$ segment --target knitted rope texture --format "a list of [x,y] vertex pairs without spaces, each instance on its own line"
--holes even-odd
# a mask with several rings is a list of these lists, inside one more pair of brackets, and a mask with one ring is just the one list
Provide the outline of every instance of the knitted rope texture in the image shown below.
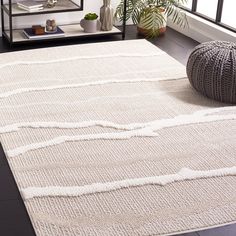
[[190,82],[195,89],[199,92],[208,97],[218,101],[229,103],[236,103],[236,44],[232,42],[218,41],[211,41],[199,45],[194,49],[189,58],[187,65],[187,74]]

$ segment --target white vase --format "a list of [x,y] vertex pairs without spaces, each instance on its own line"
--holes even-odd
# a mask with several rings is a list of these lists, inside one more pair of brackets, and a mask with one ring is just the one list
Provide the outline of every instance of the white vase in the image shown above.
[[112,30],[113,26],[113,15],[114,11],[111,5],[111,0],[103,0],[103,5],[100,9],[100,16],[101,26],[101,30],[105,31],[109,31]]
[[101,26],[101,25],[100,21],[96,19],[97,20],[88,20],[82,19],[80,22],[81,27],[85,30],[83,31],[89,33],[94,33],[99,30],[100,30]]

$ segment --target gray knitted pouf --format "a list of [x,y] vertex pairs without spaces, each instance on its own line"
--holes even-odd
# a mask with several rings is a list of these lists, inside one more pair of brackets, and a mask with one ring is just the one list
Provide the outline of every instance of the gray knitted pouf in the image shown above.
[[188,60],[187,67],[187,74],[190,82],[195,89],[204,95],[210,98],[223,102],[232,103],[236,103],[236,43],[221,41],[212,41],[210,42],[202,43],[195,48],[191,54]]

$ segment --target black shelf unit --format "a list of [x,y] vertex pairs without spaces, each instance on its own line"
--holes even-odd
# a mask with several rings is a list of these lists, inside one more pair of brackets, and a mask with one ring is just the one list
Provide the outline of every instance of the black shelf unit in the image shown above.
[[[65,31],[65,36],[56,38],[38,39],[27,39],[23,33],[23,29],[15,29],[13,25],[13,18],[17,17],[28,16],[40,15],[51,14],[55,14],[69,12],[83,11],[84,7],[84,0],[80,0],[80,5],[72,0],[61,0],[57,3],[55,7],[51,8],[46,8],[46,6],[43,10],[36,12],[27,12],[18,8],[16,3],[12,3],[12,0],[8,0],[8,3],[6,4],[1,0],[1,14],[2,32],[2,36],[9,42],[10,46],[14,45],[31,43],[35,43],[43,41],[67,40],[79,38],[88,38],[105,36],[112,35],[121,35],[123,40],[125,38],[126,22],[126,7],[124,9],[124,16],[122,24],[122,30],[121,30],[114,26],[111,31],[99,31],[95,33],[89,34],[91,33],[84,33],[80,27],[79,23],[75,24],[61,25],[59,26]],[[5,18],[4,16],[8,17],[8,21],[9,25],[7,29],[5,23]],[[126,6],[126,0],[125,1],[125,6]]]
[[[71,8],[67,8],[67,10],[65,5],[64,8],[66,9],[50,8],[46,8],[42,11],[34,12],[27,12],[18,8],[16,3],[11,3],[11,0],[9,0],[9,4],[4,4],[2,5],[3,11],[4,11],[9,15],[11,14],[12,17],[24,16],[37,15],[48,14],[66,12],[79,11],[83,11],[83,0],[81,0],[81,5],[79,5],[73,1],[71,0],[67,0],[67,2],[71,5]],[[14,9],[16,9],[18,10],[14,12]],[[73,9],[72,7],[73,5],[74,7]],[[11,11],[10,9],[11,7]]]

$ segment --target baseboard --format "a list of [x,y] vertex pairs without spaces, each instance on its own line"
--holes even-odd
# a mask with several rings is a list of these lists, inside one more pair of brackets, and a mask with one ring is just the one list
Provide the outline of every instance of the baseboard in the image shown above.
[[186,13],[189,25],[189,27],[184,29],[183,29],[178,26],[177,26],[171,22],[168,22],[168,26],[193,39],[201,43],[204,42],[214,40],[219,40],[236,42],[236,33],[233,32],[217,25],[190,13]]

